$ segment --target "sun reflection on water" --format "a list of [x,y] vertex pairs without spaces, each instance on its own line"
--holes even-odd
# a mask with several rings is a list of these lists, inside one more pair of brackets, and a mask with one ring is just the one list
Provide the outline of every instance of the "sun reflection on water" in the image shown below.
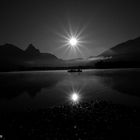
[[81,99],[81,96],[79,92],[75,91],[74,91],[70,94],[69,98],[70,102],[74,105],[80,103]]

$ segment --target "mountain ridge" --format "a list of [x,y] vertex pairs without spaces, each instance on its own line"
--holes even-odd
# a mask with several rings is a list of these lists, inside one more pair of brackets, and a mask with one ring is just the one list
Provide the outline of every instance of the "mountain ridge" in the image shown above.
[[140,52],[140,37],[137,37],[137,38],[121,43],[109,49],[108,49],[99,55],[95,57],[96,56],[91,56],[86,59],[80,58],[73,59],[69,60],[63,60],[58,58],[54,55],[50,53],[41,53],[39,49],[35,49],[37,48],[32,44],[28,44],[30,45],[24,50],[21,49],[14,45],[8,43],[0,46],[0,71],[4,71],[8,69],[11,70],[17,70],[23,67],[28,69],[29,68],[36,68],[40,69],[42,68],[46,69],[47,67],[51,68],[67,68],[80,66],[84,68],[90,67],[93,68],[97,68],[101,66],[106,67],[114,67],[114,65],[116,65],[115,67],[121,67],[131,67],[131,65],[140,67],[139,65],[140,63],[140,56],[139,58]]
[[102,57],[102,59],[95,63],[95,67],[100,68],[129,68],[127,67],[132,68],[139,68],[140,66],[140,37],[137,37],[137,38],[130,40],[127,41],[119,44],[105,51],[99,55],[98,56],[98,57]]
[[9,66],[11,70],[13,66],[14,67],[38,67],[53,66],[57,65],[62,61],[54,55],[50,53],[42,53],[31,44],[24,50],[23,50],[12,44],[7,44],[9,43],[0,46],[0,69],[9,69]]
[[99,55],[98,54],[98,58],[100,56],[108,57],[110,56],[114,57],[112,56],[123,55],[127,55],[127,54],[131,55],[140,54],[140,37],[137,37],[137,38],[129,40],[125,42],[119,44],[105,51]]

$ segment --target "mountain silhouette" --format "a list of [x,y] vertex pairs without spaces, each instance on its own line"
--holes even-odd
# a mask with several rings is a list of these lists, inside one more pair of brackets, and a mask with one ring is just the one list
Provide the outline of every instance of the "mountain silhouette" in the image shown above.
[[96,56],[92,57],[92,56],[85,60],[80,58],[76,59],[68,60],[63,60],[58,58],[54,55],[50,53],[41,53],[33,44],[29,44],[29,46],[24,50],[21,49],[16,46],[11,44],[7,44],[0,46],[0,71],[25,70],[34,70],[34,68],[37,68],[37,70],[49,68],[55,68],[53,69],[60,68],[66,68],[70,67],[81,66],[86,68],[88,67],[105,68],[130,67],[140,67],[140,56],[139,58],[140,50],[140,37],[138,37],[138,38],[124,42],[113,47],[105,51],[99,55],[95,57]]
[[62,60],[57,58],[55,55],[48,53],[42,53],[31,44],[28,46],[26,50],[23,50],[14,45],[10,44],[7,44],[0,46],[0,71],[11,70],[15,70],[24,67],[40,67],[44,67],[49,66],[47,67],[58,66],[61,62],[62,64]]
[[140,56],[139,58],[140,50],[140,37],[137,38],[132,40],[129,40],[120,44],[117,45],[105,51],[96,57],[101,58],[98,62],[95,63],[95,67],[98,68],[118,68],[131,67],[133,68],[140,67]]
[[139,60],[140,62],[140,56],[139,58],[140,50],[140,37],[137,38],[132,40],[129,40],[113,47],[105,51],[98,56],[99,57],[113,57],[111,58],[117,60],[130,61],[137,61]]
[[0,56],[1,58],[5,57],[3,58],[12,57],[19,57],[24,56],[24,51],[20,49],[16,46],[11,44],[6,44],[1,46],[0,47]]
[[41,52],[32,45],[34,44],[29,44],[29,45],[25,51],[27,54],[32,55],[39,55],[40,53]]

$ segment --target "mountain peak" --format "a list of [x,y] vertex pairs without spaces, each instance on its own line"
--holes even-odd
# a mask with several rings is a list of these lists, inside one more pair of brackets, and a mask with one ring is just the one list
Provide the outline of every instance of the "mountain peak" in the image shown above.
[[32,54],[39,54],[40,53],[39,49],[36,49],[33,44],[29,44],[29,45],[25,51],[26,53],[34,55]]
[[140,37],[136,37],[138,38],[132,39],[117,45],[105,51],[98,56],[107,57],[113,57],[115,59],[120,61],[121,60],[130,60],[134,59],[132,60],[137,60],[139,59],[140,47],[139,48],[140,44]]
[[12,44],[7,43],[5,44],[0,46],[0,56],[8,56],[6,55],[10,56],[13,55],[14,56],[18,56],[23,54],[24,53],[23,50],[22,50],[16,46]]

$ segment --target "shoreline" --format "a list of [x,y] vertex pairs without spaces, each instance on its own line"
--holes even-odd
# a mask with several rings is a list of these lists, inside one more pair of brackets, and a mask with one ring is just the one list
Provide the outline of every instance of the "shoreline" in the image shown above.
[[[49,70],[45,69],[47,70],[25,70],[11,71],[0,71],[0,73],[19,73],[22,72],[20,73],[25,72],[51,72],[62,71],[66,71],[66,72],[70,69],[55,69]],[[133,69],[138,70],[140,70],[139,66],[138,68],[133,68],[129,67],[127,68],[96,68],[90,69],[92,68],[86,69],[81,69],[84,71],[100,70],[135,70]],[[75,73],[77,73],[76,71]]]

